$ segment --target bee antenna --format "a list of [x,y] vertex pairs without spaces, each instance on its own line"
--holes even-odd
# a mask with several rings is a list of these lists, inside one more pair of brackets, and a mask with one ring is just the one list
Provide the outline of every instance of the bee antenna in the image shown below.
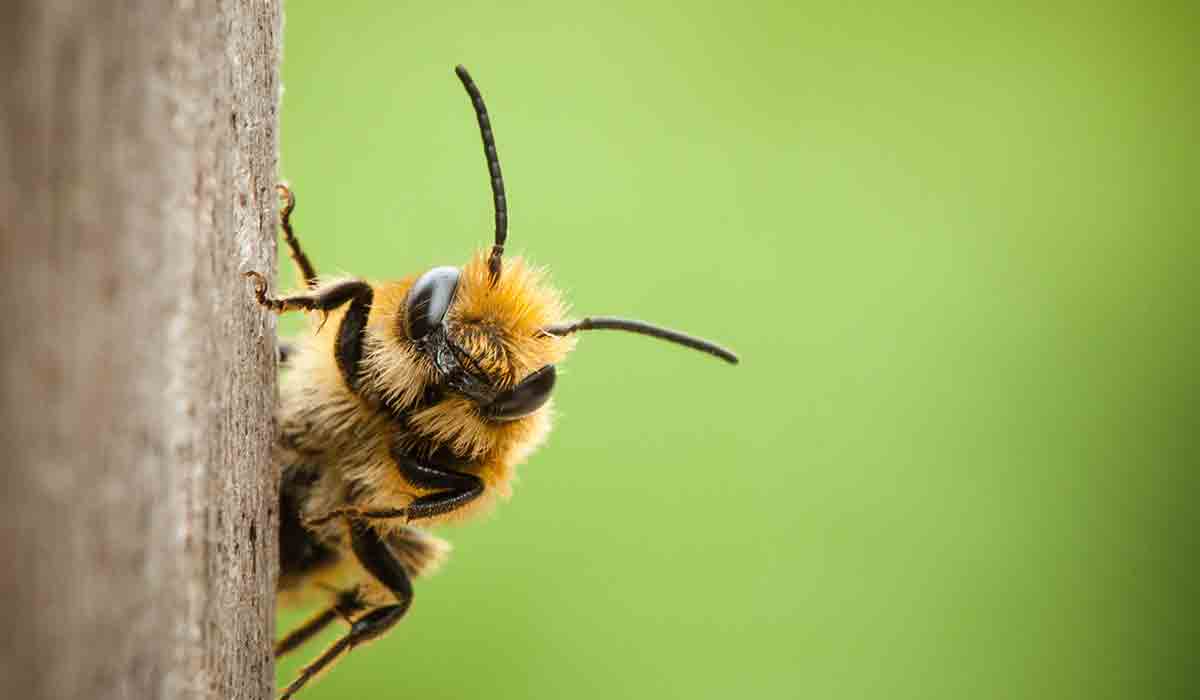
[[544,333],[556,336],[565,336],[579,331],[603,329],[627,331],[657,338],[713,355],[732,364],[738,364],[739,360],[738,356],[730,350],[709,341],[641,321],[611,317],[589,317],[573,323],[550,326],[543,329]]
[[482,95],[464,65],[457,65],[454,71],[466,90],[472,102],[480,129],[493,194],[495,218],[495,239],[488,261],[493,286],[499,278],[501,270],[501,260],[507,236],[507,208],[505,191],[493,133],[489,117]]

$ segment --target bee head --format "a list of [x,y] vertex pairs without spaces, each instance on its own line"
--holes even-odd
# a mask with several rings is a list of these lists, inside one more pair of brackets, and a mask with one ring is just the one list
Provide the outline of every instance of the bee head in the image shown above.
[[518,258],[502,261],[507,235],[507,201],[490,119],[482,96],[466,69],[460,65],[454,69],[472,102],[480,130],[491,183],[495,220],[494,242],[490,249],[478,252],[464,268],[438,267],[423,274],[407,289],[401,332],[432,367],[436,384],[470,400],[485,420],[504,423],[533,414],[548,402],[556,380],[556,365],[574,346],[573,334],[582,330],[615,329],[648,335],[706,352],[736,364],[735,354],[710,342],[639,321],[607,317],[586,318],[575,323],[564,323],[565,310],[559,292],[545,282],[543,273]]
[[544,329],[562,321],[565,309],[560,293],[546,282],[544,272],[527,264],[520,257],[508,259],[499,277],[492,278],[489,251],[480,251],[463,268],[437,267],[423,274],[410,286],[404,303],[403,332],[434,369],[437,383],[475,403],[482,417],[492,421],[508,421],[530,415],[548,402],[556,377],[555,364],[561,361],[574,346],[574,339],[547,334]]

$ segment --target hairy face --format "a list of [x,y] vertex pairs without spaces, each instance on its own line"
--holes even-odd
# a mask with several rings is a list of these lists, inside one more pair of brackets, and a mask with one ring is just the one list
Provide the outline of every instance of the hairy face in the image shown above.
[[573,339],[549,334],[546,329],[561,321],[565,310],[558,292],[545,282],[543,274],[517,257],[510,261],[499,276],[494,275],[484,254],[475,255],[464,268],[440,267],[429,270],[408,285],[397,328],[417,364],[424,366],[429,386],[436,394],[467,399],[483,419],[498,422],[516,420],[536,411],[549,400],[556,378],[555,365],[574,347]]
[[500,278],[493,284],[488,270],[486,251],[481,251],[463,268],[454,300],[446,316],[446,328],[450,339],[469,355],[478,369],[495,388],[502,390],[513,387],[523,379],[546,366],[561,362],[574,346],[575,338],[549,335],[542,330],[563,321],[566,310],[559,291],[548,284],[542,271],[529,265],[519,257],[507,259]]

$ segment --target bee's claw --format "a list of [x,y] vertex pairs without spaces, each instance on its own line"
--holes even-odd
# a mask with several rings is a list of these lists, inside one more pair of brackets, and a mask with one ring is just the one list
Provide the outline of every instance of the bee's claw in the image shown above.
[[253,281],[254,288],[254,292],[257,302],[262,306],[274,309],[273,301],[267,295],[268,284],[266,279],[261,273],[251,270],[243,272],[243,276]]

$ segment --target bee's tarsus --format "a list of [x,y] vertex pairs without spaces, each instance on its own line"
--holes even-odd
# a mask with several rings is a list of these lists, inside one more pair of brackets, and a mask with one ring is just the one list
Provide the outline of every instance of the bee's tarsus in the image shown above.
[[266,278],[260,273],[256,271],[247,271],[242,274],[251,280],[254,286],[254,293],[257,303],[261,306],[277,313],[283,312],[283,306],[279,300],[269,297],[267,293],[268,289],[268,284]]
[[402,618],[410,607],[413,597],[412,585],[403,565],[388,546],[373,529],[356,524],[351,527],[351,547],[360,565],[391,593],[396,603],[369,609],[352,622],[350,631],[339,639],[315,660],[303,668],[297,678],[290,684],[281,697],[289,698],[301,689],[307,682],[340,659],[349,649],[382,636]]
[[406,523],[409,518],[409,508],[404,508],[373,510],[363,510],[354,507],[333,509],[319,516],[303,521],[307,527],[317,527],[338,518],[344,518],[352,522],[358,520],[390,520],[403,519]]
[[296,201],[293,191],[284,183],[277,183],[276,188],[277,192],[283,197],[284,205],[280,212],[281,223],[286,227],[289,223],[290,217],[296,206]]
[[286,185],[280,182],[277,186],[277,191],[283,198],[283,204],[279,214],[280,223],[290,255],[296,267],[298,275],[305,287],[311,289],[316,287],[318,282],[318,276],[313,265],[304,252],[296,236],[291,222],[291,218],[296,208],[296,198],[294,192]]
[[321,584],[336,595],[334,604],[318,613],[281,639],[274,645],[274,657],[278,658],[297,648],[319,633],[335,620],[340,618],[348,624],[353,624],[352,614],[367,608],[359,597],[358,586],[347,590],[340,590]]
[[346,514],[346,509],[336,509],[316,517],[303,520],[304,527],[313,528],[318,527],[336,518],[341,517]]

